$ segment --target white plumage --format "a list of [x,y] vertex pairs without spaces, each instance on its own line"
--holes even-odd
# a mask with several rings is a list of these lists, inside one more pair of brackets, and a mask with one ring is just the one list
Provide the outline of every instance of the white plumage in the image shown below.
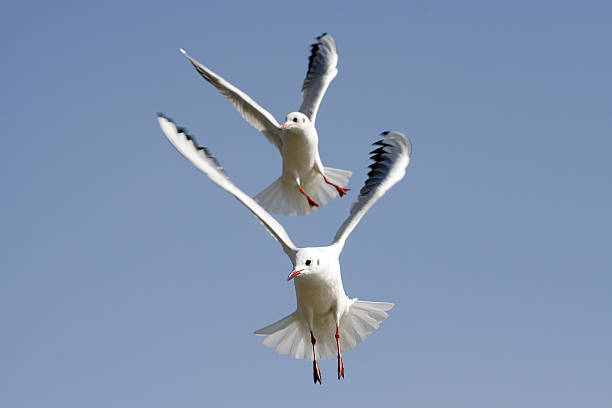
[[342,196],[349,190],[341,186],[346,186],[351,175],[350,171],[324,167],[320,158],[318,148],[318,136],[315,126],[315,122],[320,103],[329,84],[337,74],[337,65],[338,57],[334,40],[330,34],[323,34],[312,47],[307,74],[302,87],[303,102],[298,112],[293,112],[287,115],[284,124],[280,125],[273,116],[245,93],[191,57],[181,47],[181,52],[187,57],[199,73],[223,95],[231,101],[244,119],[265,135],[268,140],[278,148],[283,160],[282,176],[255,197],[262,206],[271,212],[284,215],[305,215],[326,204],[338,194]]
[[374,144],[378,147],[371,152],[373,161],[364,186],[348,217],[339,229],[330,246],[297,248],[281,225],[254,200],[233,184],[217,161],[204,148],[197,145],[189,135],[164,116],[160,114],[158,121],[165,135],[177,150],[208,176],[214,182],[233,195],[253,213],[270,233],[276,238],[293,264],[293,269],[288,279],[293,279],[296,291],[297,305],[295,312],[272,324],[256,331],[256,335],[267,336],[263,344],[275,349],[282,354],[289,354],[293,357],[313,360],[313,374],[315,382],[322,381],[316,357],[326,359],[338,356],[338,378],[345,375],[341,353],[348,351],[374,331],[387,316],[386,312],[393,307],[393,303],[360,301],[346,295],[342,285],[339,257],[348,236],[366,212],[381,196],[404,176],[411,152],[410,142],[403,134],[385,131],[383,139]]

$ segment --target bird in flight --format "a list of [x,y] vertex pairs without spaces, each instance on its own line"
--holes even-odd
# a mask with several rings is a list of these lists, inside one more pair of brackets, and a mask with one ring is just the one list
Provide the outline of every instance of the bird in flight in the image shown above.
[[254,200],[234,185],[216,159],[203,147],[197,145],[193,138],[162,114],[158,116],[159,125],[167,138],[180,153],[218,185],[230,193],[252,212],[269,232],[280,244],[294,267],[287,278],[294,281],[298,307],[294,312],[276,322],[256,331],[255,335],[267,336],[263,344],[282,354],[290,354],[293,358],[313,360],[313,378],[315,383],[322,380],[317,358],[328,359],[337,356],[338,380],[345,374],[342,353],[349,351],[369,334],[378,328],[380,323],[388,316],[386,312],[393,307],[393,303],[361,301],[346,295],[342,284],[339,257],[348,236],[370,207],[396,183],[403,178],[410,159],[411,144],[405,136],[396,132],[383,132],[383,139],[373,144],[378,147],[371,152],[373,162],[364,185],[347,218],[337,232],[331,245],[327,246],[299,248],[295,246],[283,226]]
[[351,190],[345,187],[352,173],[346,170],[324,167],[320,158],[318,148],[318,136],[315,126],[315,122],[320,103],[330,83],[337,74],[337,64],[338,58],[335,42],[331,35],[325,33],[317,38],[317,42],[311,46],[308,69],[302,88],[302,104],[298,112],[292,112],[287,115],[283,124],[279,124],[273,116],[242,91],[187,54],[182,47],[181,52],[188,58],[198,72],[224,96],[230,100],[245,120],[263,133],[270,142],[278,148],[283,160],[282,175],[274,182],[258,194],[255,199],[261,206],[274,213],[284,215],[304,215],[312,213],[317,207],[322,207],[337,195],[341,197]]

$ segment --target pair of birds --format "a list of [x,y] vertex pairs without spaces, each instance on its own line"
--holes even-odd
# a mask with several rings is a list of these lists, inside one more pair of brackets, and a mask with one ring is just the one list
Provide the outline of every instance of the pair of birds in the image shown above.
[[247,95],[181,50],[201,75],[231,101],[245,119],[264,134],[279,150],[283,160],[282,175],[253,199],[234,185],[216,159],[203,147],[199,146],[189,134],[161,113],[158,117],[159,125],[168,139],[180,153],[218,185],[230,193],[249,209],[280,244],[294,267],[287,278],[294,281],[297,303],[295,312],[255,332],[256,335],[267,336],[263,344],[298,359],[305,358],[313,361],[313,381],[321,383],[322,378],[317,358],[327,359],[337,357],[338,379],[344,377],[344,367],[342,355],[364,339],[388,316],[386,312],[393,307],[393,303],[361,301],[346,295],[342,285],[339,257],[348,236],[369,208],[389,189],[403,177],[410,159],[411,145],[405,136],[396,132],[383,132],[383,139],[374,143],[377,148],[370,153],[373,161],[366,181],[350,211],[350,215],[341,226],[330,246],[298,248],[278,221],[265,210],[286,215],[305,215],[324,205],[337,194],[343,196],[349,190],[344,187],[352,172],[323,166],[318,152],[318,137],[314,124],[321,100],[329,84],[336,75],[338,57],[334,40],[329,34],[323,34],[312,47],[307,74],[302,89],[303,102],[299,111],[290,113],[282,125]]

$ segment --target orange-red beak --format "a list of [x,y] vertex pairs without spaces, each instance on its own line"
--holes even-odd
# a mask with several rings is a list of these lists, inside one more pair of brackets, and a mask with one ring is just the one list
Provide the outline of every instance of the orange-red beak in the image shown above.
[[280,127],[281,129],[285,129],[289,127],[286,123],[283,123]]
[[295,267],[289,275],[287,280],[289,281],[291,280],[300,274],[303,270],[296,270]]

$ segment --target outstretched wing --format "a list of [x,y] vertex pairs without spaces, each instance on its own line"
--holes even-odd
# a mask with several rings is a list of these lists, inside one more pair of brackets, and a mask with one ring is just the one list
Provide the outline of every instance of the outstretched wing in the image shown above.
[[370,171],[364,186],[360,191],[359,197],[352,207],[349,215],[336,234],[333,245],[338,245],[341,251],[348,236],[369,208],[395,184],[404,177],[406,168],[409,163],[411,150],[411,145],[409,139],[401,133],[395,132],[383,132],[384,138],[373,145],[380,146],[371,152],[371,159],[375,162],[370,165]]
[[183,48],[179,49],[189,60],[198,72],[220,92],[224,96],[230,100],[245,120],[265,135],[268,140],[280,150],[282,147],[281,136],[282,132],[280,125],[272,115],[258,104],[246,94],[196,60],[189,56]]
[[285,252],[294,263],[296,248],[285,230],[280,223],[276,220],[254,200],[234,185],[215,158],[211,156],[207,149],[196,144],[192,137],[186,133],[184,129],[176,127],[175,123],[160,113],[157,119],[162,130],[168,139],[180,153],[199,169],[203,172],[215,183],[233,195],[255,215],[273,237],[277,239]]
[[307,74],[303,84],[302,91],[303,102],[299,111],[309,117],[310,121],[314,124],[319,106],[324,94],[330,83],[338,73],[337,67],[338,56],[334,39],[331,35],[325,33],[317,38],[318,42],[311,45],[311,52]]

